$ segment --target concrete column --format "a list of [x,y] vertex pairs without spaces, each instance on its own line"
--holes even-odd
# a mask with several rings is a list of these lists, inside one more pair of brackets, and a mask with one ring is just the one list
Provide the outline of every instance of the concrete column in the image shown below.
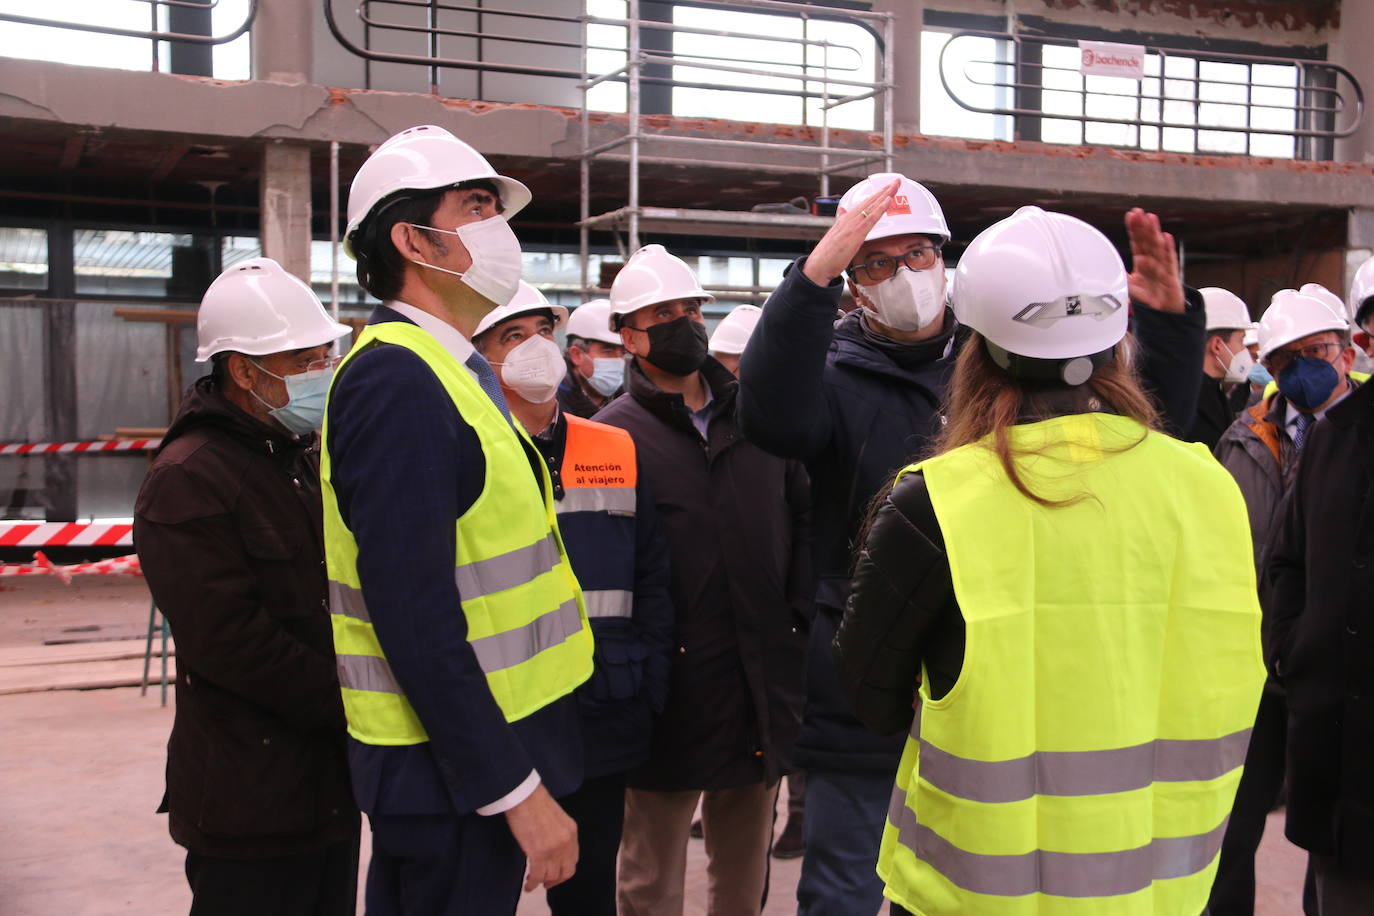
[[258,3],[256,16],[251,30],[252,72],[253,79],[290,83],[312,82],[314,17],[318,13],[319,0],[271,0]]
[[1335,40],[1330,44],[1329,60],[1348,69],[1363,88],[1367,105],[1361,128],[1351,137],[1336,141],[1335,156],[1337,160],[1374,164],[1374,55],[1369,54],[1368,39],[1374,32],[1374,4],[1367,3],[1345,3],[1341,5],[1340,16],[1341,23]]
[[924,0],[874,0],[873,9],[877,12],[889,12],[894,14],[894,46],[886,49],[886,53],[892,56],[894,68],[894,85],[893,94],[894,128],[897,133],[920,133],[921,64],[921,33],[923,28],[925,4]]
[[309,283],[312,205],[311,190],[310,149],[306,144],[274,140],[264,146],[260,187],[260,231],[263,254],[278,261],[291,273]]

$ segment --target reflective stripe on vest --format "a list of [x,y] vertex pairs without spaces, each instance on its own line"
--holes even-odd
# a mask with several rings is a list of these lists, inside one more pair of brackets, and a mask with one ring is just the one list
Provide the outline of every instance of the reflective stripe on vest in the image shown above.
[[959,677],[946,696],[934,700],[923,678],[920,711],[898,771],[878,864],[890,898],[911,912],[1046,916],[1108,913],[1127,916],[1201,912],[1206,903],[1264,677],[1247,513],[1235,483],[1201,446],[1178,443],[1123,417],[1096,414],[1064,417],[1011,429],[1012,447],[1034,459],[1017,459],[1028,486],[1050,500],[1084,499],[1057,507],[1040,506],[1017,492],[994,450],[982,443],[957,449],[904,471],[921,470],[945,541],[955,595],[966,627],[965,656]]
[[561,514],[584,511],[591,512],[605,512],[621,515],[631,515],[635,513],[636,505],[636,490],[631,488],[565,488],[564,496],[559,502],[557,511]]
[[633,606],[633,593],[628,590],[610,589],[606,590],[588,590],[583,593],[588,618],[631,617]]
[[1131,849],[1090,853],[1060,853],[1037,849],[1020,855],[980,855],[960,849],[917,821],[915,813],[903,803],[898,824],[899,842],[958,886],[978,894],[1002,897],[1022,897],[1038,893],[1050,896],[1073,898],[1115,897],[1135,893],[1151,886],[1154,882],[1187,877],[1207,867],[1219,853],[1226,826],[1224,822],[1206,834],[1152,839],[1147,845]]
[[[564,530],[584,539],[567,543],[577,572],[585,581],[598,587],[583,590],[588,618],[631,618],[633,610],[634,561],[637,465],[634,442],[627,431],[566,414],[566,439],[560,467],[565,493],[556,506]],[[608,555],[609,544],[626,547]],[[590,513],[569,518],[576,513]]]
[[[460,605],[452,610],[465,616],[469,644],[498,706],[508,721],[515,721],[570,693],[591,674],[592,639],[581,596],[556,525],[551,482],[543,461],[532,462],[533,446],[503,416],[469,373],[430,334],[405,322],[369,325],[340,367],[340,376],[352,358],[376,341],[407,348],[424,361],[478,437],[487,471],[480,494],[455,524],[454,580]],[[364,743],[386,745],[417,744],[428,736],[393,674],[378,640],[357,572],[357,545],[342,518],[333,488],[327,412],[321,457],[327,566],[330,583],[331,620],[349,733]],[[531,465],[538,467],[539,479],[531,477]],[[423,499],[423,494],[398,494]]]
[[549,533],[533,543],[499,555],[458,565],[455,570],[456,583],[463,600],[492,595],[531,581],[533,571],[537,575],[553,569],[562,558],[554,533]]
[[948,794],[975,801],[992,804],[1026,800],[1036,795],[1075,796],[1108,794],[1145,788],[1154,782],[1206,781],[1221,777],[1244,763],[1252,729],[1246,728],[1221,738],[1189,740],[1157,740],[1129,747],[1093,751],[1037,752],[1017,759],[994,761],[966,759],[945,752],[926,741],[920,740],[920,778]]

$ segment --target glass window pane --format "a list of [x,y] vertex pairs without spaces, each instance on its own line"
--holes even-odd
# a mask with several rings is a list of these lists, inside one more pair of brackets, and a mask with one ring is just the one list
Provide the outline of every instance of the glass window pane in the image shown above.
[[[343,253],[340,247],[338,263],[339,271],[339,303],[342,316],[365,317],[379,302],[358,285],[356,277],[356,262]],[[328,310],[330,304],[330,292],[332,272],[331,245],[327,240],[311,240],[310,282],[313,290]]]
[[25,290],[46,290],[49,286],[48,268],[47,233],[44,229],[0,227],[0,289]]
[[[1012,119],[1008,117],[971,111],[956,102],[955,97],[978,109],[1010,108],[1013,102],[1012,94],[1005,86],[1014,81],[1014,69],[1011,65],[1006,44],[976,36],[963,36],[950,45],[951,34],[927,29],[921,36],[921,131],[927,134],[983,139],[1010,140]],[[941,79],[942,59],[944,78],[949,82],[950,92],[946,91]]]
[[216,239],[206,236],[160,232],[90,229],[77,229],[74,234],[74,253],[76,292],[85,295],[114,295],[128,297],[168,298],[197,303],[213,278]]

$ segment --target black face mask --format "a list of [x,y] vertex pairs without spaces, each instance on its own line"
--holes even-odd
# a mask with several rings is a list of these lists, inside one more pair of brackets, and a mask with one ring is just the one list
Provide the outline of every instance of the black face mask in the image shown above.
[[646,328],[650,345],[649,354],[645,359],[660,370],[676,376],[686,376],[698,370],[706,360],[708,353],[708,336],[704,325],[686,316]]

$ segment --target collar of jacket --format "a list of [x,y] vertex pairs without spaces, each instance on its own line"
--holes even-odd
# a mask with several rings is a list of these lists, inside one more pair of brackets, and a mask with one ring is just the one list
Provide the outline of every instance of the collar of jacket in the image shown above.
[[[1286,425],[1286,401],[1278,391],[1243,412],[1241,417],[1245,425],[1268,449],[1276,461],[1282,464],[1282,440],[1281,431]],[[1357,415],[1359,408],[1348,411],[1341,408],[1355,400],[1361,404],[1365,403],[1364,396],[1359,397],[1361,390],[1367,387],[1374,391],[1374,386],[1363,386],[1359,380],[1348,376],[1347,380],[1352,389],[1351,394],[1330,410],[1326,417]]]
[[[700,438],[691,419],[691,414],[682,394],[662,391],[645,375],[640,367],[638,358],[631,360],[626,375],[626,391],[650,413],[662,421],[681,430],[694,438]],[[734,375],[714,358],[709,356],[699,371],[712,392],[714,411],[732,412],[738,382]]]
[[209,426],[235,439],[247,448],[277,457],[293,456],[308,450],[317,444],[318,434],[297,437],[284,429],[271,426],[250,415],[229,401],[223,394],[213,376],[207,375],[194,382],[184,397],[177,416],[164,436],[159,451],[176,439],[198,428]]
[[1351,377],[1349,381],[1354,389],[1351,394],[1328,411],[1325,418],[1335,426],[1345,428],[1361,423],[1368,423],[1371,407],[1374,407],[1374,384],[1366,385]]
[[[835,362],[840,365],[925,386],[941,385],[953,365],[959,346],[968,335],[947,307],[945,314],[945,327],[937,337],[906,344],[893,341],[891,345],[879,345],[866,335],[860,322],[861,310],[856,308],[836,322],[834,344]],[[895,355],[901,353],[900,361]]]

